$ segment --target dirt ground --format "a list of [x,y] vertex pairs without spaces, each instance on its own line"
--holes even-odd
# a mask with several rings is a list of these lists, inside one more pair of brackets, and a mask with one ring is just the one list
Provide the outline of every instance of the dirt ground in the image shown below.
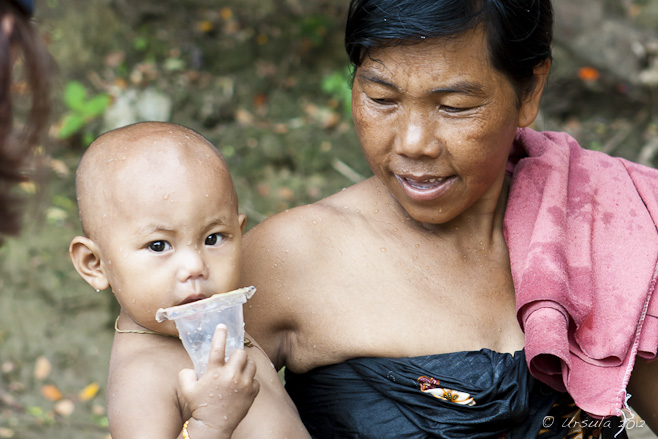
[[[345,80],[346,59],[341,44],[347,0],[183,0],[169,3],[156,0],[50,0],[38,2],[37,20],[60,67],[56,99],[58,103],[50,141],[50,182],[36,197],[33,184],[21,187],[26,197],[33,199],[22,237],[8,240],[0,250],[0,438],[109,438],[105,408],[105,380],[117,306],[110,292],[96,293],[76,275],[67,255],[68,243],[80,230],[75,203],[73,178],[79,157],[92,137],[117,124],[158,117],[191,126],[217,144],[227,158],[236,180],[242,210],[249,216],[248,229],[278,211],[320,199],[369,175],[351,124]],[[658,79],[654,85],[649,77],[658,49],[651,41],[658,21],[658,0],[599,2],[598,15],[574,9],[574,2],[557,0],[556,11],[564,18],[556,32],[555,63],[536,129],[571,132],[582,145],[655,166],[658,131]],[[85,87],[84,103],[105,95],[112,104],[98,113],[70,104],[66,90],[74,82]],[[621,29],[633,30],[619,33],[634,38],[627,46],[598,48],[584,37],[598,31],[599,41]],[[648,428],[632,424],[629,434],[634,439],[656,439]],[[65,118],[80,117],[80,129],[62,136]]]

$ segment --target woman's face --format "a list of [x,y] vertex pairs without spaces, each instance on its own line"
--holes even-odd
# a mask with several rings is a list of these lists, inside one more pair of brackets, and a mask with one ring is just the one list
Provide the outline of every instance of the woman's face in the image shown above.
[[430,40],[413,45],[403,45],[373,50],[356,72],[352,95],[353,116],[356,129],[365,157],[373,171],[409,215],[421,223],[440,224],[450,221],[466,211],[481,214],[495,209],[504,178],[506,160],[518,127],[528,126],[535,119],[539,99],[526,99],[521,104],[517,104],[515,91],[505,76],[490,65],[484,33],[477,31],[456,39]]

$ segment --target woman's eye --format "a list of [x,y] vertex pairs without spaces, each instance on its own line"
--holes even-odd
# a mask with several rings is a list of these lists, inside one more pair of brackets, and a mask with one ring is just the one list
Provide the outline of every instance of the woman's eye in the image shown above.
[[168,242],[164,241],[156,241],[149,243],[147,247],[148,249],[154,252],[162,252],[170,248],[170,244]]
[[464,108],[460,107],[455,107],[444,105],[442,105],[439,109],[448,113],[458,113],[463,112],[469,110],[469,108],[465,107]]
[[391,100],[386,98],[372,98],[371,96],[370,100],[377,104],[383,105],[387,105],[391,104]]
[[223,241],[224,237],[221,233],[215,233],[210,235],[205,239],[205,245],[213,246]]

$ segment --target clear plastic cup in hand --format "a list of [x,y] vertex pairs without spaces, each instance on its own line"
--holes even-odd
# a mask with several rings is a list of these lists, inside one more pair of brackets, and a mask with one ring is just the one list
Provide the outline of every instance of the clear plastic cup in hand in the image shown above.
[[227,336],[225,354],[226,361],[233,351],[244,346],[244,323],[242,306],[256,291],[256,287],[250,286],[225,293],[215,294],[209,298],[181,305],[157,310],[156,321],[174,320],[181,340],[188,354],[192,360],[198,379],[204,374],[208,364],[212,339],[217,326],[223,323],[227,328]]

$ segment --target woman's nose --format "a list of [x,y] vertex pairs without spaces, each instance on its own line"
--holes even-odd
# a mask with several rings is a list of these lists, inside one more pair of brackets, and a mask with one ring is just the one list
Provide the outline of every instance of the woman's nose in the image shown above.
[[208,277],[209,271],[203,252],[195,248],[187,248],[179,251],[179,280],[183,282],[200,278],[204,279]]
[[438,139],[435,135],[435,127],[430,114],[424,111],[414,110],[408,112],[402,119],[402,126],[399,132],[400,133],[396,140],[395,150],[397,154],[412,158],[419,158],[424,156],[432,158],[436,158],[440,155],[441,149],[440,143]]

